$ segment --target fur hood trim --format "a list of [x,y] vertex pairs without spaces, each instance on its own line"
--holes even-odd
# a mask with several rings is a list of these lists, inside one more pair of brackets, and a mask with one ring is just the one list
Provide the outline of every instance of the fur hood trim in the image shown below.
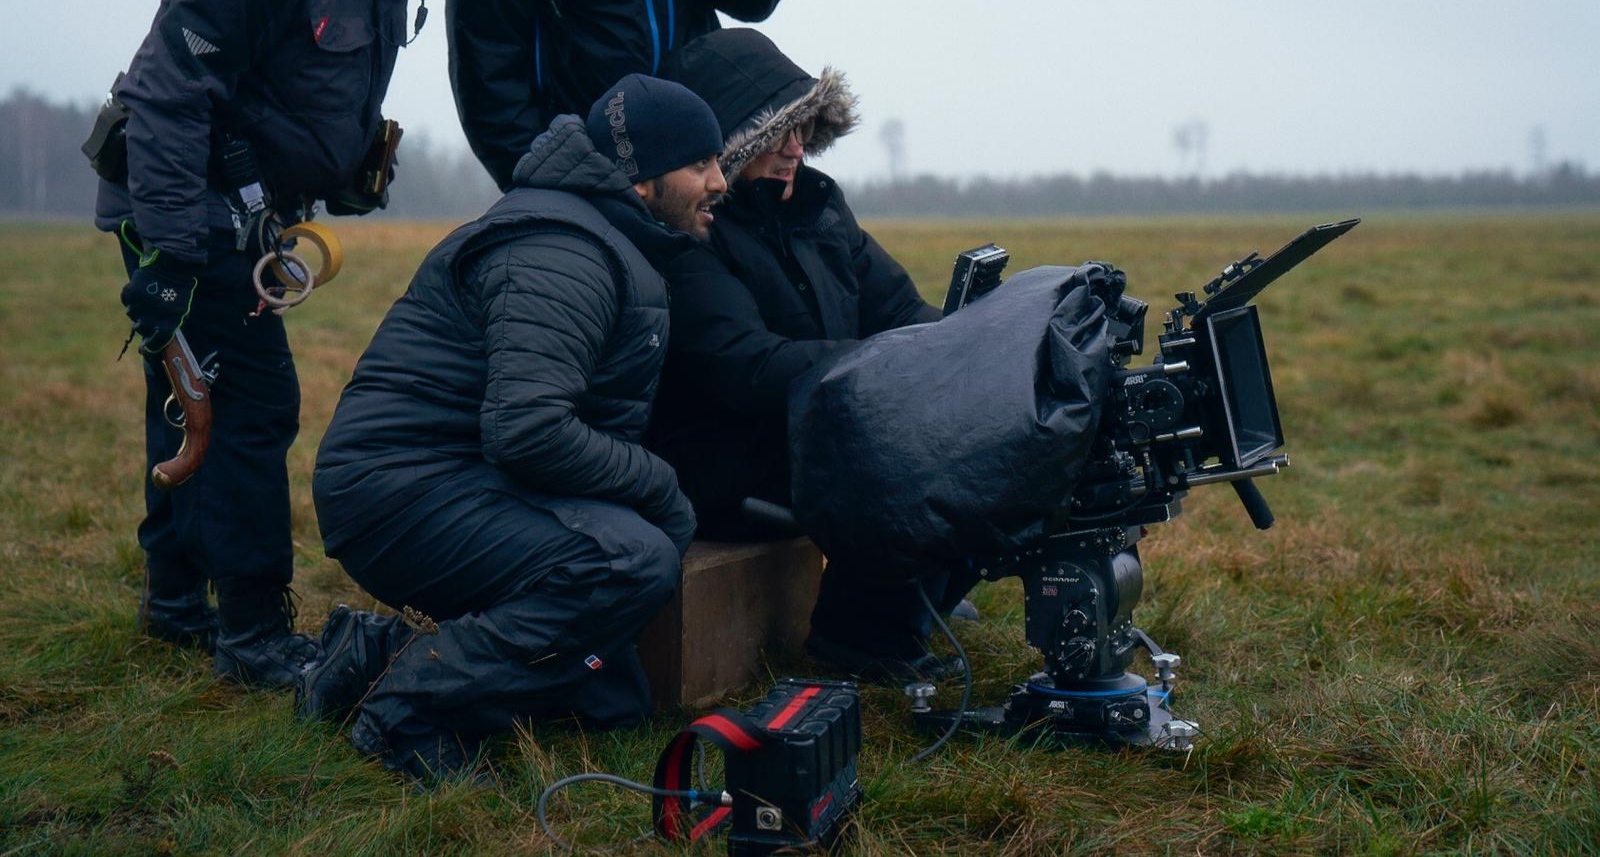
[[790,130],[809,121],[814,123],[812,136],[805,146],[806,155],[814,157],[822,154],[838,139],[854,130],[859,122],[858,99],[850,90],[843,74],[830,66],[823,69],[815,85],[804,95],[778,109],[766,108],[729,135],[720,161],[723,172],[732,180],[748,163],[767,151]]

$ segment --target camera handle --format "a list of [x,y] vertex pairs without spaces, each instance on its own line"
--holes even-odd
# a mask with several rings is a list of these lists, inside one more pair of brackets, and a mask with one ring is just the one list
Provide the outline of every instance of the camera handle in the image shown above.
[[1186,479],[1186,486],[1191,487],[1225,481],[1231,483],[1256,528],[1263,530],[1269,529],[1276,521],[1262,493],[1253,484],[1253,477],[1275,475],[1290,464],[1289,456],[1281,454],[1262,459],[1248,468],[1231,470],[1219,465],[1202,470]]
[[1275,523],[1275,518],[1263,495],[1250,478],[1230,482],[1254,525],[1259,530],[1269,530]]
[[788,535],[797,536],[805,534],[794,515],[792,509],[773,502],[754,497],[744,497],[740,504],[741,512],[747,521],[766,526]]

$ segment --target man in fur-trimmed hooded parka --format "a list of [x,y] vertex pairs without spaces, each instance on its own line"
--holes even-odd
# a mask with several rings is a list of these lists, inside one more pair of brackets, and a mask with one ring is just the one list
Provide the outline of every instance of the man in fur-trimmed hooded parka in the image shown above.
[[[786,435],[786,400],[794,380],[872,333],[940,319],[940,313],[922,300],[906,271],[859,225],[833,179],[805,163],[857,125],[856,101],[839,72],[828,67],[815,79],[793,63],[763,35],[751,29],[723,29],[691,41],[669,62],[665,73],[700,95],[714,109],[725,137],[722,165],[732,184],[727,201],[717,209],[709,244],[660,267],[672,287],[672,337],[663,385],[647,443],[673,465],[697,511],[702,539],[748,539],[780,535],[743,515],[739,505],[746,496],[789,505],[789,453]],[[948,666],[927,652],[929,618],[913,585],[870,585],[846,557],[831,556],[812,621],[811,652],[865,679],[935,674]],[[971,584],[947,586],[944,574],[923,581],[935,603],[954,604]]]

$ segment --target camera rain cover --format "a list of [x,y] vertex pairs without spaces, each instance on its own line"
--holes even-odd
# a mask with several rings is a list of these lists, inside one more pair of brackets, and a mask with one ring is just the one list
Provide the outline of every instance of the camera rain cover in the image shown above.
[[939,571],[954,562],[1017,551],[1043,536],[1045,516],[1067,500],[1095,438],[1113,366],[1104,295],[1111,293],[1112,270],[1093,263],[1080,267],[1040,267],[1016,274],[991,294],[938,322],[879,333],[796,381],[790,392],[789,427],[795,517],[827,556],[848,556],[893,580]]

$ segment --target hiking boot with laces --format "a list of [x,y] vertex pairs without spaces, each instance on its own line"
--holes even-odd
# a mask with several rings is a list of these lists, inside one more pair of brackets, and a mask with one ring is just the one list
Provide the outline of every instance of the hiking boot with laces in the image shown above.
[[412,780],[421,791],[452,782],[467,782],[488,787],[494,783],[487,770],[479,764],[478,747],[451,733],[434,733],[422,735],[385,735],[370,715],[363,713],[355,722],[348,740],[359,753],[380,762],[386,769],[402,773]]
[[304,667],[317,657],[317,645],[310,637],[293,631],[294,609],[291,592],[286,586],[236,578],[224,578],[216,582],[220,628],[215,644],[213,672],[218,677],[252,687],[271,689],[288,689],[295,686]]
[[298,678],[296,685],[296,715],[305,721],[342,719],[362,701],[371,686],[384,672],[390,659],[389,648],[399,620],[365,611],[356,611],[341,603],[331,612],[321,634],[319,659],[308,665]]

